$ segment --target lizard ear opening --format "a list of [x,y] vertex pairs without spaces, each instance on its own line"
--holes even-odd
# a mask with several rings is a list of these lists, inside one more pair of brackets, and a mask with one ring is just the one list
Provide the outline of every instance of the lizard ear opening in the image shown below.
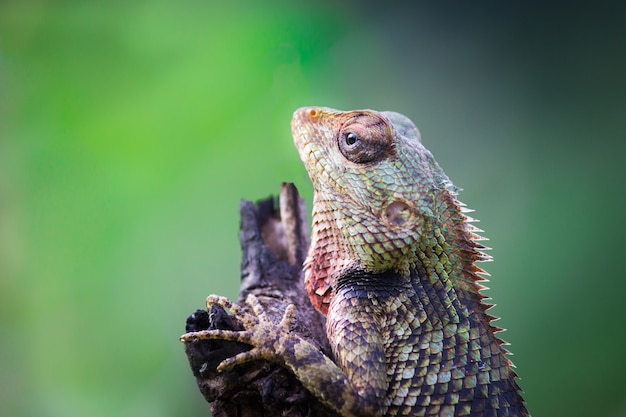
[[416,219],[417,219],[410,205],[406,202],[402,200],[394,200],[383,209],[383,220],[391,226],[404,228],[410,226],[415,223]]

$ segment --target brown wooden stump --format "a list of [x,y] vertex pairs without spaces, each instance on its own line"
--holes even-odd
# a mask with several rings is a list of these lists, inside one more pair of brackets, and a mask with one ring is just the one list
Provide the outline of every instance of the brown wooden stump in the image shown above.
[[[241,265],[241,285],[238,304],[244,307],[244,300],[249,293],[256,295],[265,308],[269,316],[275,323],[279,322],[287,305],[294,304],[296,308],[295,330],[301,337],[318,346],[326,355],[331,356],[324,328],[325,318],[311,306],[303,284],[302,265],[308,249],[308,227],[305,204],[293,184],[284,183],[281,190],[280,199],[271,198],[255,203],[243,201],[240,206],[241,225],[240,240],[243,253]],[[185,349],[191,368],[201,392],[210,404],[213,416],[335,416],[336,414],[324,406],[302,386],[292,373],[276,364],[260,361],[251,362],[220,373],[215,369],[221,361],[245,350],[250,350],[250,346],[240,343],[215,340],[198,340],[185,343]],[[187,319],[186,332],[208,329],[240,330],[242,325],[219,306],[213,306],[210,311],[198,310]]]

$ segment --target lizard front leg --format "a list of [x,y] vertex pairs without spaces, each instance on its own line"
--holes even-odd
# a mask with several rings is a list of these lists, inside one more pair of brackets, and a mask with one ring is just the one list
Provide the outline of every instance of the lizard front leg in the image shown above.
[[382,416],[382,401],[377,391],[363,384],[358,389],[351,379],[328,357],[321,352],[319,348],[290,331],[295,309],[294,305],[288,305],[279,323],[273,323],[267,316],[258,298],[249,294],[245,302],[252,308],[252,314],[247,312],[240,306],[223,297],[212,295],[207,298],[208,308],[215,304],[230,310],[243,324],[244,330],[240,331],[218,330],[206,330],[184,334],[180,340],[184,342],[202,339],[215,339],[239,342],[251,345],[253,349],[238,354],[221,362],[216,369],[220,372],[253,360],[263,360],[284,366],[294,373],[303,386],[329,407],[346,417],[357,416]]

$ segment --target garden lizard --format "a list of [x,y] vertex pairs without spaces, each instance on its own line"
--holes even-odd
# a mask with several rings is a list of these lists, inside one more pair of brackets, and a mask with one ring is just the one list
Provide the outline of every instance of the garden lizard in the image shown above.
[[528,416],[503,340],[494,335],[501,329],[493,325],[482,292],[486,273],[474,263],[490,260],[481,242],[480,230],[474,226],[466,208],[455,198],[458,192],[428,150],[423,147],[418,129],[409,119],[399,113],[362,110],[344,112],[322,107],[309,107],[296,110],[291,124],[294,143],[314,185],[312,241],[304,267],[306,287],[313,305],[327,317],[326,327],[333,357],[323,354],[319,348],[290,331],[294,310],[292,305],[287,308],[280,324],[268,321],[259,301],[252,295],[246,301],[247,309],[219,296],[209,296],[206,304],[227,307],[244,325],[243,331],[209,330],[184,334],[181,340],[218,339],[247,343],[254,348],[223,361],[217,370],[224,370],[248,361],[262,359],[281,364],[291,370],[309,391],[342,416]]

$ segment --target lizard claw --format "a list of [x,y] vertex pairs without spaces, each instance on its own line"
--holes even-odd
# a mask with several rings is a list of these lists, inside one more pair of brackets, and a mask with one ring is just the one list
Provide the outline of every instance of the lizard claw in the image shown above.
[[258,321],[257,317],[246,312],[243,308],[229,300],[229,299],[225,297],[212,294],[207,297],[206,302],[207,310],[210,311],[212,305],[216,305],[220,306],[231,311],[235,316],[241,320],[246,328],[254,326]]
[[290,326],[293,319],[295,315],[295,305],[293,304],[289,304],[286,308],[282,318],[279,324],[280,327],[282,327],[283,331],[287,333],[290,331]]
[[[259,321],[270,323],[271,321],[267,315],[263,306],[257,297],[253,294],[249,294],[245,301],[252,309],[254,313],[254,317],[244,312],[244,314],[253,319],[250,321],[257,325]],[[295,307],[293,304],[289,304],[286,308],[282,318],[278,325],[280,327],[287,333],[290,331],[290,326],[295,314]]]
[[243,323],[244,330],[238,331],[216,329],[185,333],[180,339],[183,343],[198,340],[214,339],[238,342],[251,345],[253,349],[238,354],[223,361],[217,366],[217,371],[222,372],[240,364],[260,359],[276,362],[280,362],[278,353],[281,342],[290,332],[291,323],[295,315],[295,307],[292,303],[287,306],[279,324],[274,323],[268,316],[259,299],[254,294],[249,294],[244,302],[252,309],[253,315],[225,297],[214,295],[207,296],[207,307],[209,311],[212,305],[220,306],[231,311],[233,315]]

